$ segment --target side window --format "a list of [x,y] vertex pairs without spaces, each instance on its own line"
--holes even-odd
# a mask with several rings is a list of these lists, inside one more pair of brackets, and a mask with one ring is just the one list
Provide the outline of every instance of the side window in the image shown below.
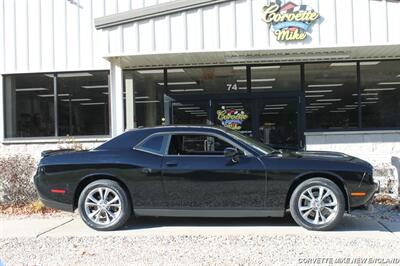
[[188,135],[172,135],[171,138],[170,145],[168,150],[168,154],[173,155],[223,155],[224,150],[228,147],[232,147],[232,145],[216,137],[208,135],[186,134]]
[[137,147],[138,149],[154,153],[160,154],[160,155],[164,153],[165,141],[166,143],[165,139],[166,139],[164,135],[157,135],[152,137],[151,137],[146,140],[138,146]]

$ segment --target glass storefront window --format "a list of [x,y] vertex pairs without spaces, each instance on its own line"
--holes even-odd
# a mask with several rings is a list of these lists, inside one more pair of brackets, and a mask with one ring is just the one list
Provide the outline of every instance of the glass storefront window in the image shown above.
[[172,124],[194,124],[201,125],[210,124],[208,119],[209,101],[187,101],[183,102],[172,102]]
[[57,75],[58,109],[58,130],[60,136],[97,135],[104,135],[108,134],[109,128],[108,122],[109,118],[108,95],[108,72],[105,71],[101,72],[90,72],[68,73],[62,73]]
[[247,93],[246,67],[242,66],[234,67],[203,67],[195,68],[173,69],[168,69],[168,88],[167,92],[169,96],[173,98],[181,96],[189,95],[206,94],[210,95],[215,94],[230,94],[234,95],[240,93]]
[[149,127],[163,124],[165,119],[164,116],[164,69],[156,69],[154,70],[149,70],[127,71],[125,74],[125,84],[124,93],[126,125],[128,128],[139,127]]
[[12,137],[29,137],[54,136],[55,132],[54,119],[54,99],[53,76],[50,74],[30,74],[28,75],[19,75],[5,76],[4,82],[5,88],[4,99],[5,107],[5,136],[9,138]]
[[362,91],[361,95],[362,99],[361,103],[362,109],[362,128],[387,128],[400,127],[400,61],[372,61],[368,62],[360,62],[361,85]]
[[[9,75],[4,78],[5,97],[4,101],[5,105],[5,136],[8,138],[31,137],[41,137],[64,136],[69,135],[74,136],[105,135],[109,134],[108,82],[108,71],[97,71],[93,72],[61,73],[30,74],[24,75]],[[57,107],[58,111],[55,115],[55,101],[54,96],[57,91]],[[57,79],[56,88],[54,88],[54,83]],[[55,121],[59,122],[55,126]]]
[[274,65],[272,66],[255,66],[251,67],[251,92],[288,92],[299,91],[301,87],[300,70],[300,65]]
[[358,126],[358,105],[357,72],[357,67],[355,62],[343,62],[341,63],[315,63],[305,64],[305,86],[306,108],[306,121],[307,129],[341,130],[350,129],[356,129]]

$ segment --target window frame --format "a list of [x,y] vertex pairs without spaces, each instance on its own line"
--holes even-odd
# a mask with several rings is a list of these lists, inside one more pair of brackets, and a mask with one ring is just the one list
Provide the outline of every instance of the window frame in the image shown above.
[[[151,154],[160,156],[164,156],[168,151],[168,149],[170,141],[171,136],[168,134],[164,132],[159,132],[157,133],[153,133],[146,137],[133,147],[131,148],[134,150],[135,150],[148,153]],[[154,151],[147,150],[140,147],[152,138],[157,137],[159,136],[162,136],[163,138],[162,145],[161,149],[159,153]]]
[[[254,157],[254,154],[253,154],[244,147],[234,141],[229,139],[229,138],[219,134],[211,132],[191,131],[177,131],[175,132],[171,132],[170,131],[168,140],[164,154],[165,157],[200,157],[204,158],[206,156],[202,155],[192,155],[172,154],[168,154],[169,149],[171,141],[173,135],[203,135],[215,137],[220,139],[231,145],[238,150],[243,152],[243,156],[248,157]],[[224,155],[207,155],[207,157],[224,157]]]
[[[21,137],[6,137],[4,134],[3,141],[4,143],[18,141],[30,141],[34,142],[42,140],[56,140],[67,138],[85,139],[90,139],[107,138],[111,137],[112,131],[112,125],[110,93],[111,89],[110,76],[110,69],[98,69],[96,70],[90,70],[68,71],[63,71],[57,72],[53,71],[45,72],[37,72],[15,73],[6,74],[2,75],[2,93],[4,94],[6,88],[5,83],[7,77],[16,77],[26,75],[42,75],[46,74],[53,75],[53,91],[54,95],[53,99],[54,111],[54,135],[50,136],[43,136]],[[82,135],[60,136],[58,131],[58,123],[59,119],[58,108],[58,88],[57,83],[58,75],[62,74],[81,73],[86,73],[88,72],[92,73],[95,72],[107,72],[108,88],[108,119],[109,123],[108,130],[108,134],[92,135]],[[3,129],[6,130],[6,100],[3,96]]]

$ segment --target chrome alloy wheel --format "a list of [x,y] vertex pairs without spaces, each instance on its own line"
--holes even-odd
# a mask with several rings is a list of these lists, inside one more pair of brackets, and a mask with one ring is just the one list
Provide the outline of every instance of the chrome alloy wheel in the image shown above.
[[338,212],[338,202],[336,197],[332,190],[324,186],[314,186],[308,188],[302,192],[299,198],[298,203],[298,209],[302,217],[309,223],[316,225],[323,225],[328,223],[335,218]]
[[85,200],[85,212],[87,216],[93,222],[100,225],[108,225],[114,222],[120,216],[121,212],[121,201],[119,197],[115,191],[109,188],[103,187],[97,187],[89,192]]

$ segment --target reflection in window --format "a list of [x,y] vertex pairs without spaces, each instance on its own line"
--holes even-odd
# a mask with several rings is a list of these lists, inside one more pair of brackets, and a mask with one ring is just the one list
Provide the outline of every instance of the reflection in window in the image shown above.
[[257,66],[251,67],[251,92],[284,92],[297,91],[301,88],[300,77],[300,65],[276,65],[274,66]]
[[[41,74],[15,75],[5,76],[5,91],[6,137],[29,137],[60,136],[71,135],[75,136],[84,135],[109,135],[108,94],[108,71],[99,71],[97,72],[62,73],[56,74]],[[57,91],[58,123],[56,126],[55,124],[56,119],[54,105],[55,105],[55,91]],[[53,88],[55,79],[57,80],[57,88]]]
[[173,135],[171,138],[170,145],[168,150],[168,154],[175,155],[223,155],[225,149],[233,146],[218,138],[213,136],[203,135],[198,135],[192,134],[190,135]]
[[361,74],[362,102],[362,126],[365,128],[381,128],[400,127],[400,61],[371,61],[369,62],[361,62],[360,65]]
[[228,93],[232,94],[243,93],[247,92],[246,77],[246,67],[203,67],[199,68],[170,69],[168,69],[168,95],[173,98],[178,95],[211,94],[224,94]]
[[37,74],[33,75],[20,75],[6,76],[4,80],[5,82],[5,137],[27,137],[54,136],[54,100],[53,77],[51,74]]
[[173,113],[172,111],[173,119],[173,124],[209,124],[208,119],[208,101],[192,101],[186,102],[173,102],[172,105]]
[[58,128],[60,137],[68,135],[74,136],[81,135],[103,135],[108,134],[109,129],[108,88],[108,72],[103,71],[97,72],[63,73],[57,75],[58,109]]
[[305,86],[306,108],[307,129],[349,129],[358,127],[358,113],[357,108],[358,100],[356,62],[343,62],[341,63],[318,63],[305,65]]
[[164,122],[163,102],[164,96],[163,90],[164,86],[163,82],[164,78],[164,70],[160,69],[154,70],[146,70],[130,71],[125,73],[125,83],[124,94],[126,125],[128,128],[137,127],[148,127],[160,125]]

